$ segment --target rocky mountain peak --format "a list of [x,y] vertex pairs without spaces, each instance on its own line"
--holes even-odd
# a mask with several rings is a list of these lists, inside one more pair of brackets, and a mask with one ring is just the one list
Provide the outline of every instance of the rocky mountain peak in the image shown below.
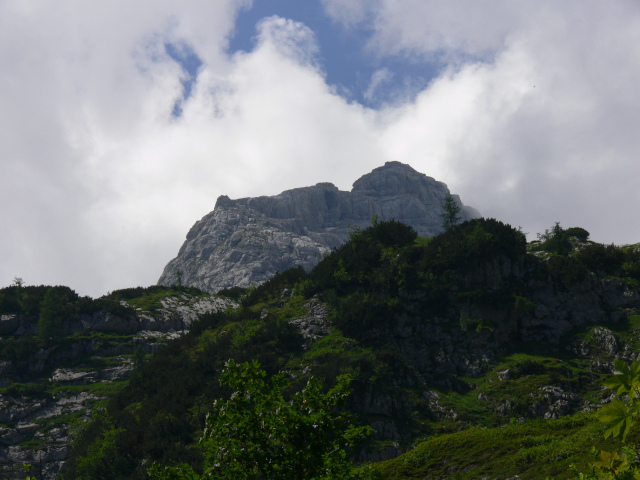
[[[333,183],[323,182],[312,186],[292,189],[273,196],[248,197],[234,200],[225,195],[218,197],[214,210],[193,226],[177,257],[168,264],[159,280],[160,285],[170,285],[177,282],[179,270],[182,284],[197,287],[213,294],[223,288],[239,285],[244,286],[265,281],[276,273],[298,265],[310,270],[327,252],[347,241],[350,229],[367,227],[375,214],[381,220],[398,220],[414,227],[420,236],[431,237],[442,231],[440,215],[446,196],[450,194],[446,185],[417,171],[408,165],[394,161],[375,169],[354,182],[352,192],[340,191]],[[477,211],[463,205],[457,195],[451,195],[461,207],[463,220],[480,216]]]
[[433,190],[449,192],[446,185],[431,178],[417,171],[410,166],[397,161],[390,161],[383,166],[375,169],[354,182],[352,192],[359,192],[368,195],[377,197],[403,195],[410,195],[421,198],[427,193]]

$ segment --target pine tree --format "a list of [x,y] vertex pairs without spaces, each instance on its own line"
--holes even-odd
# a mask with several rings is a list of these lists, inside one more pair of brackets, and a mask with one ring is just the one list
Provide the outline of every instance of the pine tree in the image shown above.
[[451,195],[446,195],[443,207],[443,211],[440,215],[443,221],[442,226],[445,231],[450,229],[460,222],[461,218],[460,214],[461,208]]

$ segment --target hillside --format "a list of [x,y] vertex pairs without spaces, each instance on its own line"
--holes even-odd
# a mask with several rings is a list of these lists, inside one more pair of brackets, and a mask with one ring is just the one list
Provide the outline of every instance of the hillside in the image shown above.
[[172,287],[133,288],[116,291],[96,300],[78,296],[71,288],[60,286],[23,286],[18,283],[0,290],[0,478],[10,478],[22,472],[22,463],[32,464],[32,473],[51,479],[63,468],[69,454],[71,441],[77,429],[85,423],[94,409],[127,385],[132,372],[143,360],[171,340],[179,337],[199,315],[237,305],[233,300],[212,297],[195,289]]
[[126,384],[91,419],[74,441],[66,476],[72,478],[143,478],[151,463],[189,462],[197,469],[203,458],[195,445],[213,401],[231,393],[217,381],[226,360],[258,360],[269,375],[284,371],[296,392],[312,376],[331,386],[341,372],[355,377],[348,407],[362,423],[371,425],[377,433],[354,456],[359,461],[372,461],[385,479],[442,478],[544,478],[545,474],[568,479],[568,463],[587,463],[589,447],[601,441],[602,428],[589,413],[612,396],[602,388],[602,380],[611,373],[613,359],[636,360],[640,338],[640,252],[637,246],[619,247],[593,244],[584,229],[562,229],[559,225],[528,246],[522,233],[496,220],[476,218],[431,239],[418,237],[413,229],[397,222],[377,222],[367,229],[353,231],[348,242],[323,259],[310,273],[301,268],[286,270],[254,289],[233,288],[219,293],[239,300],[240,308],[201,315],[185,333],[139,363]]

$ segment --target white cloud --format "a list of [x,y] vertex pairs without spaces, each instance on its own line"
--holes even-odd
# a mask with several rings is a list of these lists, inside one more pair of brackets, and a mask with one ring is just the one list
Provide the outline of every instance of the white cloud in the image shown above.
[[368,87],[362,96],[368,101],[372,101],[377,98],[377,92],[381,86],[388,82],[392,79],[394,75],[389,69],[385,67],[377,70],[373,73]]
[[[592,237],[599,241],[632,242],[640,241],[640,226],[625,213],[640,208],[640,196],[632,181],[640,175],[637,153],[640,149],[637,127],[640,123],[640,91],[635,87],[640,78],[640,6],[633,2],[555,2],[395,1],[385,0],[373,4],[368,13],[374,33],[369,45],[381,55],[418,55],[428,60],[451,59],[450,67],[412,102],[387,112],[389,125],[384,137],[385,152],[443,180],[483,213],[522,225],[533,234],[558,220],[567,225],[580,225],[592,231]],[[332,7],[328,12],[345,23],[352,13],[340,11],[340,2],[328,2]]]
[[[212,65],[222,63],[227,33],[233,28],[234,12],[247,2],[219,1],[202,5],[198,2],[138,2],[116,1],[108,3],[62,1],[54,2],[4,2],[0,4],[0,198],[4,206],[0,214],[3,231],[0,242],[3,258],[0,270],[0,285],[17,275],[32,283],[66,283],[84,292],[98,293],[112,287],[116,278],[125,284],[140,281],[141,274],[158,260],[146,254],[153,246],[139,252],[129,247],[129,241],[118,245],[105,245],[102,240],[115,231],[130,231],[130,220],[124,218],[113,224],[104,223],[96,206],[106,203],[123,189],[129,177],[116,178],[117,163],[126,161],[126,147],[150,124],[169,121],[170,108],[180,92],[180,68],[164,54],[163,42],[183,40],[196,46],[198,53]],[[147,281],[158,274],[141,275]],[[134,196],[138,185],[126,194]]]
[[[453,59],[444,73],[414,98],[375,111],[343,99],[328,86],[316,63],[319,45],[313,33],[303,24],[273,16],[259,23],[255,50],[229,57],[224,51],[237,13],[248,2],[135,2],[83,3],[70,1],[0,3],[0,221],[4,229],[0,239],[0,286],[21,275],[28,283],[62,283],[94,296],[116,288],[155,283],[165,263],[175,255],[191,224],[211,210],[218,195],[237,197],[276,194],[283,190],[328,180],[347,190],[355,179],[388,160],[400,160],[444,182],[468,204],[535,234],[555,222],[586,227],[597,241],[640,241],[640,225],[630,215],[640,206],[637,126],[640,122],[640,14],[634,2],[502,2],[498,3],[406,1],[348,2],[322,1],[344,28],[369,20],[375,29],[369,44],[383,55],[413,55],[417,61]],[[164,42],[188,45],[204,61],[179,120],[171,116],[173,105],[182,94],[182,70],[164,51]],[[371,97],[393,71],[383,71],[369,83]]]

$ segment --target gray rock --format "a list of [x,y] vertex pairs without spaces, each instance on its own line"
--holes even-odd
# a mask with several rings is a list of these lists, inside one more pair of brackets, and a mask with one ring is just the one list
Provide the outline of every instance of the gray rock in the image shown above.
[[310,343],[314,342],[331,333],[330,325],[327,319],[328,307],[316,298],[302,306],[308,309],[308,314],[301,317],[295,318],[288,322],[296,327],[307,341],[307,343],[304,348]]
[[136,318],[127,318],[100,311],[94,313],[91,315],[81,315],[80,319],[82,324],[83,329],[102,331],[111,331],[125,333],[134,333],[139,330],[138,319]]
[[[308,270],[315,266],[323,256],[346,241],[352,228],[364,228],[370,225],[373,216],[377,215],[380,220],[397,220],[410,225],[422,236],[433,237],[442,231],[441,213],[445,198],[449,193],[447,186],[399,162],[387,162],[384,166],[376,169],[356,181],[351,192],[341,191],[331,183],[320,183],[315,186],[293,189],[271,197],[244,198],[235,200],[222,196],[217,199],[215,209],[192,227],[176,258],[169,262],[158,282],[161,286],[177,284],[179,271],[181,283],[213,293],[230,286],[245,286],[266,281],[277,272],[299,265]],[[477,211],[463,205],[457,195],[452,196],[461,207],[462,220],[479,216]]]
[[13,334],[17,330],[20,325],[20,320],[18,314],[4,314],[0,316],[0,335],[8,335]]

